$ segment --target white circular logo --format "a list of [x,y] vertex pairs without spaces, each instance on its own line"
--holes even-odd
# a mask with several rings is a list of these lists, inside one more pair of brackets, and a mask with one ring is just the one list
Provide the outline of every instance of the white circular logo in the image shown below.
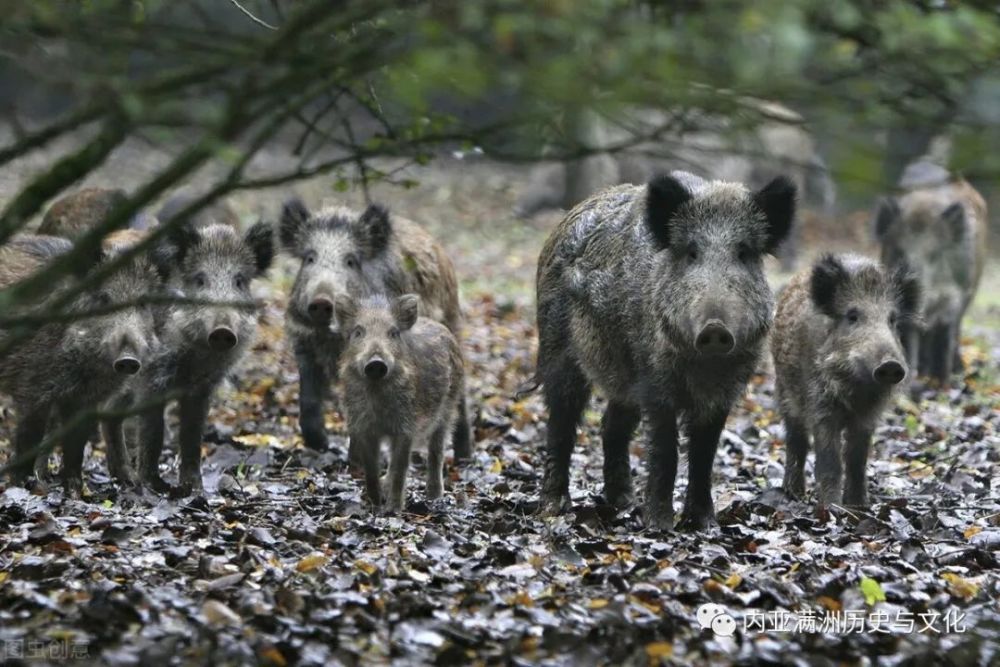
[[713,603],[705,603],[696,611],[696,616],[700,625],[704,629],[711,629],[716,636],[725,637],[730,637],[734,635],[736,630],[736,621],[726,610],[723,606]]

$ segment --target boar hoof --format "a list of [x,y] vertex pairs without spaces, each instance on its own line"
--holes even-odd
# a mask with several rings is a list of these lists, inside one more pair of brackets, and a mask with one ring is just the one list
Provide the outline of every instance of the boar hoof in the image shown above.
[[178,492],[183,496],[202,494],[204,490],[202,479],[200,474],[190,474],[186,475],[182,474],[179,479]]
[[686,511],[678,525],[679,529],[687,531],[698,531],[707,530],[714,527],[719,527],[713,512],[696,512]]
[[538,515],[542,517],[552,517],[557,516],[569,510],[571,506],[571,502],[569,496],[561,496],[543,495],[540,501],[538,509]]
[[68,479],[64,481],[64,494],[67,499],[78,500],[81,498],[82,492],[82,481],[75,479]]
[[147,476],[144,480],[144,485],[146,486],[154,492],[158,494],[167,494],[172,492],[173,487],[158,475],[153,475],[151,476]]
[[656,532],[669,532],[673,530],[674,524],[674,518],[672,513],[657,511],[650,511],[647,507],[645,522],[647,529]]
[[329,446],[328,439],[325,432],[319,432],[308,430],[303,432],[303,444],[309,449],[320,452],[326,452]]
[[634,497],[631,488],[610,488],[606,487],[603,494],[605,502],[610,506],[617,510],[622,510],[630,508],[634,502]]

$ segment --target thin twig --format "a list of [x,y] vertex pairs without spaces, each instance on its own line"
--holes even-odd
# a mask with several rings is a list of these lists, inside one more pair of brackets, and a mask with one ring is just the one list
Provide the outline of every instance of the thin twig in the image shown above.
[[279,30],[278,26],[275,26],[266,22],[255,15],[247,9],[237,0],[231,0],[229,1],[254,22],[263,27],[272,30]]

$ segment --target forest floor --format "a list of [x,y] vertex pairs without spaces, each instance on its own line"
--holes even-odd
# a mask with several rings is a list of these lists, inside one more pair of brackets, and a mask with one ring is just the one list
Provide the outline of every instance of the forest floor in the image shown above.
[[[205,496],[173,499],[119,490],[108,480],[102,447],[93,448],[84,471],[88,492],[82,501],[66,500],[58,488],[43,496],[0,485],[0,661],[25,656],[47,661],[78,658],[106,664],[568,664],[704,664],[759,661],[794,664],[989,664],[1000,651],[1000,335],[996,261],[966,329],[964,383],[897,404],[878,431],[869,470],[873,507],[866,512],[836,508],[818,515],[812,502],[791,502],[782,495],[783,429],[775,412],[772,377],[762,371],[731,415],[716,459],[714,495],[720,527],[699,533],[647,533],[639,509],[617,513],[601,503],[600,397],[588,409],[573,460],[573,511],[551,520],[534,516],[540,483],[546,412],[538,394],[516,401],[514,393],[533,371],[535,339],[532,290],[535,258],[558,213],[516,223],[508,213],[523,176],[512,169],[445,158],[417,176],[422,184],[411,190],[377,188],[375,195],[434,231],[454,258],[463,282],[468,375],[477,444],[472,461],[449,469],[444,499],[425,503],[421,459],[412,466],[409,504],[401,517],[373,516],[347,466],[344,424],[333,405],[328,412],[331,451],[320,455],[302,448],[297,426],[297,372],[282,333],[282,311],[293,268],[283,261],[258,290],[264,300],[259,341],[214,403],[204,447]],[[863,248],[864,212],[843,229],[805,238],[807,250],[836,246]],[[274,214],[286,192],[244,193],[232,201],[246,221]],[[644,434],[637,435],[631,450],[637,489],[645,480]],[[335,194],[319,180],[297,189],[313,205]],[[7,451],[12,415],[0,423],[0,464]],[[678,505],[687,484],[683,456],[677,492]],[[114,160],[92,183],[117,174]],[[170,455],[167,476],[176,475],[176,459]],[[0,194],[17,184],[0,180]]]

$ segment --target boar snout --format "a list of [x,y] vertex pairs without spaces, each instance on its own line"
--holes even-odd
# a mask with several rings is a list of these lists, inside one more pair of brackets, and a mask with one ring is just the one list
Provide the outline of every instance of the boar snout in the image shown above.
[[124,354],[114,361],[113,366],[115,372],[121,375],[136,375],[141,369],[141,362],[134,356],[128,354]]
[[722,356],[731,353],[735,347],[735,339],[732,333],[721,320],[714,319],[709,321],[702,327],[695,340],[695,349],[702,354],[712,356]]
[[208,341],[211,348],[216,351],[223,352],[233,349],[238,344],[238,338],[236,333],[230,328],[226,326],[217,326],[208,334]]
[[906,370],[902,363],[895,360],[887,360],[878,365],[873,372],[873,376],[874,380],[883,385],[895,385],[900,383],[906,377]]
[[307,310],[310,320],[317,325],[327,325],[332,322],[334,314],[334,304],[332,299],[324,295],[318,295],[307,305]]
[[364,373],[367,378],[374,380],[378,380],[383,378],[389,373],[389,367],[387,363],[382,357],[375,355],[370,358],[364,365]]

